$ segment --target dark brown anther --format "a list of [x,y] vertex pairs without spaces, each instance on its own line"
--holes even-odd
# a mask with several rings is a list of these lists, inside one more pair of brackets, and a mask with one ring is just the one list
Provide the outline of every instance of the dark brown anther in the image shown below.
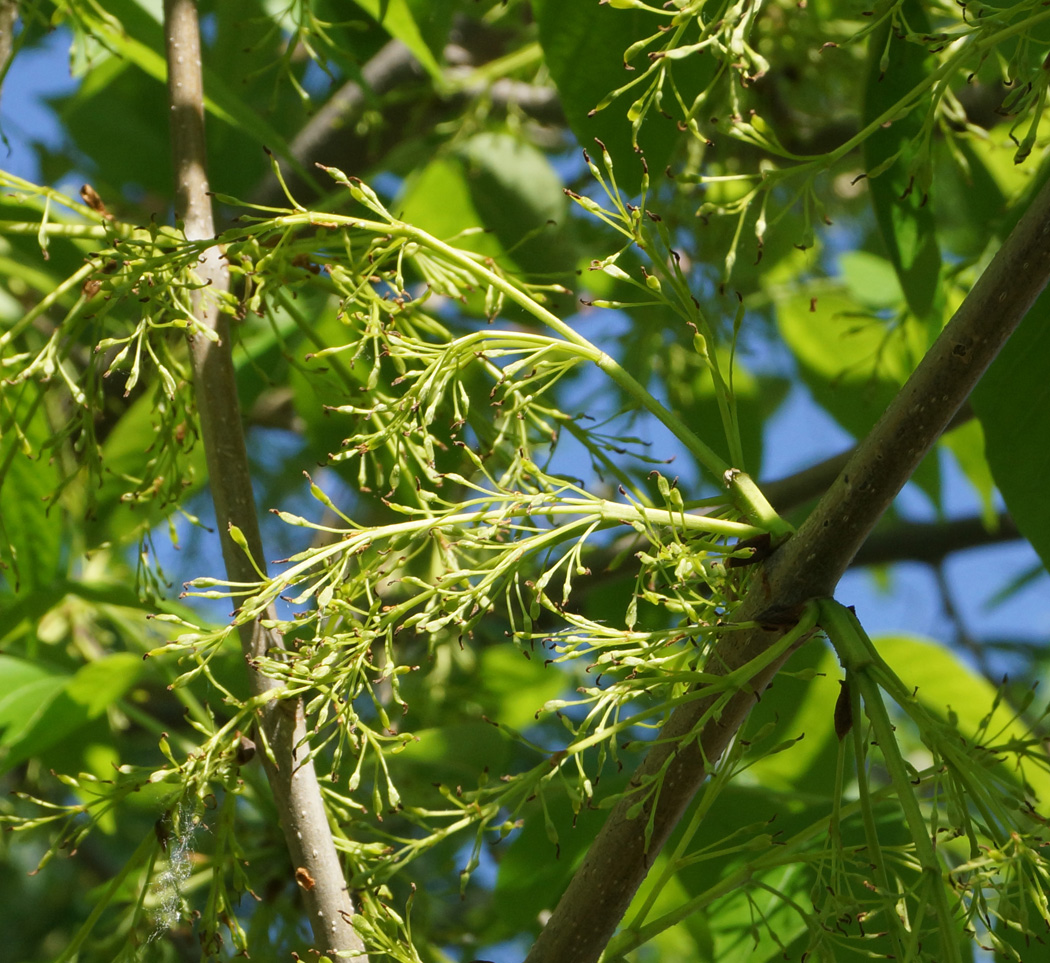
[[162,851],[167,852],[167,844],[170,837],[168,826],[168,814],[166,814],[155,821],[154,827],[154,831]]
[[90,184],[84,184],[80,190],[80,196],[87,206],[107,220],[113,220],[113,215],[108,212],[105,205],[97,191]]
[[235,756],[238,767],[244,765],[251,761],[256,752],[256,743],[251,739],[238,733],[239,738],[237,744]]

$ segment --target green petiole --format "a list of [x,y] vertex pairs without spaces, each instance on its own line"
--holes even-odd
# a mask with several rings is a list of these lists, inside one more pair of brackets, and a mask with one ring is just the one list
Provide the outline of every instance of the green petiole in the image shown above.
[[[854,613],[833,599],[820,599],[820,622],[836,651],[845,670],[854,706],[854,742],[857,754],[857,773],[861,798],[870,798],[863,761],[866,747],[859,723],[859,710],[861,701],[904,815],[924,878],[923,889],[931,894],[941,936],[941,959],[947,963],[961,963],[957,925],[948,901],[942,866],[935,849],[928,824],[921,811],[906,764],[901,754],[876,676],[888,670]],[[865,830],[879,874],[879,885],[887,888],[888,882],[878,846],[874,821],[869,807],[864,807]]]

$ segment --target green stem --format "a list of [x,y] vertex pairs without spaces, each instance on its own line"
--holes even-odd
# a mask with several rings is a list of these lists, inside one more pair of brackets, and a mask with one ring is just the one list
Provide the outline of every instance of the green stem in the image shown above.
[[[931,892],[941,934],[942,960],[946,963],[961,963],[956,924],[948,901],[940,862],[912,785],[911,777],[900,751],[875,673],[881,661],[859,621],[851,611],[832,599],[821,599],[820,604],[820,622],[834,646],[847,673],[847,679],[863,702],[864,707],[909,829],[928,888]],[[862,758],[857,759],[858,778],[863,771]]]
[[[776,513],[754,483],[743,473],[728,464],[675,414],[664,406],[615,360],[514,284],[486,266],[473,256],[438,239],[417,227],[393,219],[388,222],[339,215],[306,212],[277,218],[270,222],[271,227],[293,227],[305,224],[320,226],[357,228],[380,235],[402,237],[438,254],[447,262],[465,271],[479,282],[498,291],[577,348],[580,356],[591,361],[611,379],[629,398],[664,424],[703,466],[728,489],[737,508],[763,529],[779,539],[793,533],[793,528]],[[244,233],[256,233],[256,228]]]
[[136,850],[126,862],[118,874],[113,878],[97,901],[89,916],[80,929],[61,954],[55,959],[53,963],[64,963],[76,956],[80,948],[91,933],[102,914],[121,888],[127,878],[138,866],[151,850],[159,846],[154,832],[149,832],[143,838]]
[[893,893],[879,839],[872,803],[872,791],[868,781],[866,762],[867,746],[865,728],[860,721],[861,700],[858,687],[852,684],[852,678],[847,675],[847,682],[850,686],[851,711],[853,718],[852,734],[856,764],[857,788],[865,839],[881,896],[887,901],[886,912],[889,933],[894,944],[895,954],[898,958],[905,958],[902,942],[902,925],[894,907]]
[[[768,837],[760,837],[736,847],[718,848],[699,854],[687,855],[669,860],[667,879],[676,872],[704,861],[722,858],[750,848],[767,848],[764,854],[737,867],[728,875],[680,905],[643,925],[637,923],[623,929],[608,944],[603,960],[617,960],[629,952],[638,948],[722,898],[746,886],[754,877],[780,867],[790,865],[805,858],[805,853],[815,840],[827,832],[826,820],[818,819],[790,839],[774,846],[768,844]],[[841,808],[841,818],[853,816],[863,805],[860,799]],[[639,913],[639,920],[645,918]]]

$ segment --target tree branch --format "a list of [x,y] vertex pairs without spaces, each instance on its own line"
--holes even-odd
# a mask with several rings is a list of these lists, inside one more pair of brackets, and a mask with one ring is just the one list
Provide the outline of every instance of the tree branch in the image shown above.
[[[313,170],[316,163],[337,164],[348,172],[363,173],[375,163],[377,152],[371,149],[368,140],[357,135],[355,126],[370,102],[399,88],[426,81],[427,73],[408,48],[400,40],[390,40],[361,69],[361,83],[352,79],[336,91],[302,128],[290,145],[290,153],[303,170]],[[471,81],[471,68],[457,68],[459,89],[440,98],[434,97],[423,121],[416,115],[411,125],[416,135],[434,127],[448,114],[460,108],[468,98],[484,96],[498,109],[514,108],[542,123],[564,123],[564,116],[556,90],[504,77],[491,81]],[[251,201],[266,206],[280,206],[286,203],[283,189],[273,174],[267,174],[251,194]],[[383,122],[385,127],[395,131],[399,143],[408,124],[408,106],[402,105],[384,111]],[[313,188],[291,171],[285,179],[293,196],[314,192]],[[418,104],[413,104],[410,109],[418,111]]]
[[[313,170],[316,162],[335,163],[349,171],[359,171],[367,152],[366,144],[356,133],[355,126],[369,101],[398,87],[423,80],[427,74],[406,46],[398,40],[390,40],[361,69],[362,84],[352,79],[336,91],[302,128],[289,146],[291,155],[304,170]],[[266,206],[280,206],[286,203],[284,191],[271,172],[266,175],[251,195],[252,202]],[[305,191],[312,196],[317,190],[291,171],[286,179],[292,195],[297,197]],[[396,126],[396,118],[392,115],[383,118],[386,124]]]
[[948,555],[962,550],[1023,538],[1011,516],[1000,514],[996,528],[990,530],[982,518],[974,516],[940,522],[899,524],[877,531],[870,536],[857,553],[852,564],[858,566],[888,564],[907,560],[937,565]]
[[15,50],[15,41],[14,30],[18,20],[19,6],[17,0],[0,0],[0,88],[5,80],[12,62]]
[[[364,963],[363,945],[352,925],[353,908],[332,837],[309,750],[301,701],[273,698],[259,714],[256,725],[267,750],[260,753],[278,810],[296,879],[300,883],[314,937],[315,948],[323,952],[344,951]],[[218,294],[228,289],[228,274],[221,250],[213,245],[203,254],[196,272],[205,285],[192,293],[195,319],[215,331],[219,342],[190,334],[189,344],[201,430],[227,575],[232,582],[254,582],[259,578],[249,559],[228,535],[231,524],[242,530],[252,557],[261,568],[265,565],[238,400],[227,316],[220,311]],[[205,163],[204,120],[200,38],[195,0],[164,0],[164,14],[173,155],[177,194],[176,209],[190,240],[212,239],[214,230]],[[239,627],[253,695],[274,691],[278,684],[251,668],[259,655],[283,649],[281,637],[257,622]]]
[[[875,524],[951,420],[1012,331],[1016,328],[1050,277],[1050,183],[1041,190],[931,349],[794,537],[782,545],[755,574],[733,620],[765,626],[721,636],[706,664],[707,672],[730,672],[747,664],[767,650],[796,619],[806,600],[829,596]],[[714,696],[684,704],[674,711],[601,830],[527,958],[527,963],[593,963],[603,951],[655,858],[707,775],[707,766],[719,759],[764,689],[791,652],[758,674],[714,716]],[[655,780],[659,780],[659,792],[641,795]],[[640,811],[631,819],[628,812],[641,801]],[[647,824],[653,830],[648,846],[645,841]]]

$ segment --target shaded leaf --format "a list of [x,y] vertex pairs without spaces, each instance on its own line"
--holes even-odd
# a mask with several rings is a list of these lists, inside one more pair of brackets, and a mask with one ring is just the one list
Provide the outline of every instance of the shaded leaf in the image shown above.
[[[920,140],[927,110],[932,107],[932,95],[926,91],[904,117],[896,117],[865,140],[865,167],[872,172],[896,157],[889,169],[869,180],[870,196],[878,225],[912,313],[924,320],[934,309],[939,288],[940,258],[932,208],[928,203],[928,158],[922,157]],[[922,83],[929,72],[929,56],[924,47],[913,39],[898,37],[894,30],[896,18],[887,16],[869,38],[869,62],[863,117],[866,124],[880,117]],[[928,18],[918,0],[905,0],[901,10],[912,30],[922,33],[930,32]]]
[[11,446],[17,443],[15,434],[9,434],[0,450],[0,459],[11,453],[6,472],[0,475],[0,559],[2,578],[17,591],[47,585],[60,575],[62,552],[62,514],[60,508],[50,512],[43,497],[56,489],[59,477],[56,467],[47,456],[39,454],[50,433],[42,413],[38,410],[26,430],[26,442],[37,455],[31,459],[20,451],[11,452]]
[[405,44],[427,72],[438,82],[444,81],[441,68],[423,37],[414,15],[413,5],[405,0],[356,0],[357,5],[367,12],[389,32],[391,36]]
[[1047,497],[1047,480],[1050,476],[1050,381],[1046,374],[1050,366],[1050,333],[1045,320],[1050,307],[1050,296],[1045,291],[1038,299],[984,376],[971,397],[984,431],[986,456],[993,476],[1010,512],[1022,533],[1027,537],[1046,566],[1050,568],[1050,501]]
[[535,274],[548,274],[575,264],[573,255],[562,237],[567,205],[560,180],[543,154],[516,137],[501,133],[483,133],[466,141],[455,153],[435,158],[424,169],[408,181],[398,206],[402,219],[414,223],[443,239],[456,238],[456,244]]
[[[950,710],[955,714],[960,734],[967,740],[976,739],[996,745],[1028,738],[1032,735],[1023,721],[1015,717],[1015,710],[1005,699],[995,706],[997,690],[988,680],[968,668],[953,651],[943,645],[915,636],[882,636],[873,640],[878,651],[906,685],[914,688],[914,698],[928,710],[941,718],[947,718]],[[1042,801],[1050,799],[1050,775],[1041,766],[1031,765],[1024,768],[1023,777]]]
[[[610,92],[630,81],[649,64],[642,54],[628,71],[623,60],[627,48],[643,37],[656,33],[667,21],[639,9],[614,9],[611,5],[595,3],[563,3],[558,0],[538,0],[532,4],[547,65],[558,89],[568,123],[583,148],[595,154],[595,137],[604,142],[612,156],[618,182],[632,192],[638,185],[642,170],[633,149],[631,124],[626,115],[631,104],[645,89],[640,85],[625,93],[603,109],[593,112]],[[681,136],[673,120],[651,111],[638,139],[652,172],[662,171],[671,158],[672,151]],[[683,71],[713,70],[713,61],[697,68],[698,57],[676,65]]]
[[60,743],[102,712],[125,693],[135,681],[142,667],[141,659],[129,653],[118,653],[84,665],[71,676],[50,672],[36,665],[8,656],[0,657],[0,726],[6,726],[0,743],[6,750],[0,761],[0,771],[7,771],[30,757],[39,756]]

